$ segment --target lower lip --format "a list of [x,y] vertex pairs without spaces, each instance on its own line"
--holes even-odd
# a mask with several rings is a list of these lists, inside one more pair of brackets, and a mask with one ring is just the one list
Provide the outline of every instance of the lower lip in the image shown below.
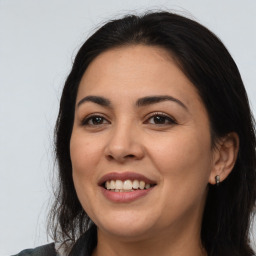
[[154,187],[148,188],[150,189],[137,190],[129,192],[114,192],[101,187],[101,190],[104,196],[111,201],[121,203],[125,203],[129,202],[134,201],[147,195]]

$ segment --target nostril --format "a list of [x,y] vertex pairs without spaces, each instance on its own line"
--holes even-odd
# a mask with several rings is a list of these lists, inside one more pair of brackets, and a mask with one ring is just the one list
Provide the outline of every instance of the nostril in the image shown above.
[[130,154],[124,157],[128,158],[134,158],[135,156],[131,154]]
[[107,157],[109,160],[113,160],[115,158],[111,155],[107,155]]
[[110,160],[114,160],[115,159],[120,161],[124,161],[126,159],[132,159],[136,157],[135,155],[131,154],[123,156],[116,156],[109,154],[108,156],[107,154],[107,159]]

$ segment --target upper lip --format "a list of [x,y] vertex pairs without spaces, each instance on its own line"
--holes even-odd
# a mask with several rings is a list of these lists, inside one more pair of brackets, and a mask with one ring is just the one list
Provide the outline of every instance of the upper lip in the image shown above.
[[115,180],[119,180],[123,181],[128,180],[136,180],[143,181],[147,184],[156,184],[156,182],[144,176],[144,175],[132,172],[120,172],[122,173],[116,172],[111,172],[101,177],[98,183],[98,185],[103,186],[106,181]]

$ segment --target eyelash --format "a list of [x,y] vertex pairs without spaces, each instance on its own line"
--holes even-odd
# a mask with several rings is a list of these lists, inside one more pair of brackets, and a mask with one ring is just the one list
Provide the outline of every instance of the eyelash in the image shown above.
[[[157,112],[153,113],[143,122],[144,124],[147,123],[154,125],[161,126],[168,125],[172,125],[177,124],[176,120],[168,115],[165,114],[161,112]],[[100,126],[106,124],[105,120],[106,121],[108,122],[106,123],[110,123],[105,117],[99,114],[95,114],[93,115],[87,116],[86,118],[82,120],[81,124],[84,126]],[[156,123],[150,123],[149,120],[157,117],[164,118],[165,123],[158,124]],[[89,123],[94,121],[95,121],[95,118],[99,118],[101,119],[101,123],[97,124]],[[163,121],[162,119],[161,121]],[[167,120],[167,124],[166,122]]]
[[177,121],[173,118],[166,114],[161,112],[155,112],[151,114],[149,118],[147,118],[146,122],[152,118],[161,117],[159,118],[164,118],[166,122],[167,119],[168,122],[163,124],[159,124],[153,123],[153,125],[163,126],[164,125],[170,125],[177,124]]
[[[99,114],[95,114],[88,116],[84,119],[82,120],[81,124],[84,126],[98,126],[103,124],[104,123],[98,124],[92,124],[94,123],[90,124],[89,122],[96,118],[102,118],[100,119],[104,121],[103,122],[107,120],[105,117]],[[109,124],[109,121],[108,122]]]

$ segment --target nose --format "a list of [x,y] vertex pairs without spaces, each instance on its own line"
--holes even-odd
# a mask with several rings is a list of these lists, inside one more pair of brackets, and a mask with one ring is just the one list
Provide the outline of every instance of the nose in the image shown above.
[[114,160],[118,162],[123,163],[126,161],[131,160],[139,160],[143,158],[144,156],[144,149],[142,141],[140,132],[134,127],[129,126],[124,123],[123,124],[117,125],[115,129],[112,130],[107,144],[105,148],[105,155],[108,160]]

